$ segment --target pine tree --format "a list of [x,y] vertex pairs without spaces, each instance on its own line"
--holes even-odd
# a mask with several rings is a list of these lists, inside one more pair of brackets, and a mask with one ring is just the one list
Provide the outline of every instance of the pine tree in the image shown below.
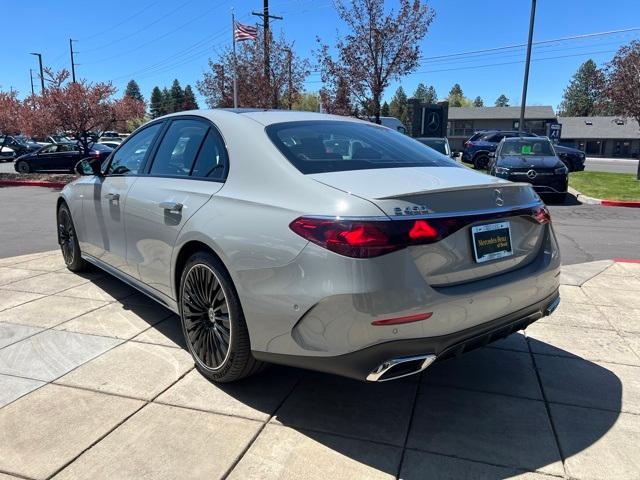
[[413,95],[414,98],[418,99],[421,103],[430,104],[435,104],[437,101],[437,95],[434,87],[430,85],[430,86],[426,87],[423,83],[419,83]]
[[173,104],[171,95],[169,91],[165,86],[162,90],[162,106],[161,110],[163,115],[165,114],[174,112],[173,108],[172,110]]
[[600,114],[599,108],[604,102],[603,95],[603,91],[605,84],[605,75],[597,66],[593,60],[589,59],[581,65],[577,71],[573,76],[569,84],[565,89],[563,95],[563,99],[559,107],[561,114],[567,116],[590,116]]
[[509,102],[510,100],[503,94],[502,94],[496,99],[495,103],[495,107],[507,107],[509,106]]
[[150,99],[150,114],[152,118],[156,118],[164,114],[164,109],[163,100],[164,100],[162,92],[157,85],[155,86],[152,91]]
[[389,105],[389,110],[390,116],[394,117],[400,120],[405,126],[409,126],[408,101],[407,96],[401,85],[396,91]]
[[182,106],[182,110],[194,110],[199,108],[194,94],[191,86],[188,84],[184,90],[184,100]]
[[184,92],[178,80],[174,78],[170,91],[170,112],[178,112],[183,110],[184,98],[185,100]]
[[476,107],[483,107],[484,105],[484,103],[481,97],[479,96],[478,96],[474,99],[473,104],[473,106]]
[[447,99],[451,107],[463,107],[470,106],[471,104],[470,100],[465,97],[462,90],[460,85],[456,83],[451,89]]
[[128,83],[126,87],[124,95],[140,101],[145,101],[141,93],[139,86],[136,81],[132,79]]
[[382,106],[381,109],[381,116],[386,117],[390,116],[390,109],[389,104],[385,101]]

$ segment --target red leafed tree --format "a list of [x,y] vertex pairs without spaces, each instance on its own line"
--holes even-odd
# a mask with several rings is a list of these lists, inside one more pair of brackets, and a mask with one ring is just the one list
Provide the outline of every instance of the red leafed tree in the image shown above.
[[117,101],[112,98],[116,90],[111,83],[93,83],[82,80],[75,82],[67,82],[68,73],[64,70],[55,74],[48,72],[48,76],[57,81],[53,81],[39,100],[40,106],[38,110],[49,117],[56,130],[70,131],[79,139],[86,152],[89,148],[89,132],[114,128],[125,128],[127,121],[143,117],[145,107],[143,102],[127,96]]
[[397,0],[398,10],[385,11],[385,0],[336,0],[336,6],[339,17],[344,21],[349,30],[345,36],[338,38],[334,46],[324,45],[318,37],[320,47],[317,56],[321,71],[321,77],[327,94],[340,92],[340,81],[348,86],[350,100],[357,103],[363,114],[375,117],[376,123],[380,123],[381,100],[384,91],[392,80],[398,80],[403,76],[415,70],[419,63],[420,53],[420,43],[435,15],[423,0]]
[[[273,108],[288,107],[289,89],[289,50],[291,50],[291,92],[292,104],[298,98],[310,68],[308,60],[296,56],[292,49],[292,44],[288,43],[282,36],[278,39],[270,38],[270,73],[268,79],[264,74],[263,34],[259,31],[257,40],[239,42],[237,46],[237,89],[239,107]],[[233,106],[233,52],[229,48],[214,61],[210,59],[209,64],[211,71],[204,73],[203,79],[197,82],[197,89],[205,98],[207,105],[212,108]]]
[[14,134],[20,132],[19,124],[20,112],[22,108],[22,104],[17,97],[17,92],[13,91],[7,92],[0,91],[0,133],[5,134]]

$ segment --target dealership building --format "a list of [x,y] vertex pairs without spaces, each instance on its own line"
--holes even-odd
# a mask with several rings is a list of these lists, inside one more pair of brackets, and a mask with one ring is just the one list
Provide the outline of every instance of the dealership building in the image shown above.
[[[558,117],[551,106],[531,106],[525,108],[525,121],[524,130],[541,135],[549,135],[549,125],[558,123],[562,125],[560,144],[581,149],[591,156],[629,158],[640,158],[640,127],[636,121],[630,118],[610,117]],[[518,130],[520,107],[449,107],[447,129],[448,137],[452,150],[461,152],[465,141],[477,131],[486,130]]]

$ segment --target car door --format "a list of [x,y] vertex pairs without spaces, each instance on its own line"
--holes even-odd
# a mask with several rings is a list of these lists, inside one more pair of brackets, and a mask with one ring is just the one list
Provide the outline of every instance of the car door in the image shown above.
[[32,171],[49,170],[51,169],[51,165],[55,162],[55,156],[58,149],[58,145],[50,145],[40,150],[30,161]]
[[129,190],[136,181],[153,146],[156,138],[163,126],[163,122],[157,122],[138,131],[110,157],[103,175],[94,177],[90,185],[86,188],[83,198],[84,241],[81,245],[83,251],[126,273],[131,274],[127,267],[124,210]]
[[191,117],[180,117],[171,121],[154,154],[152,162],[148,162],[147,171],[133,186],[127,199],[126,214],[127,258],[131,270],[137,270],[140,281],[171,297],[171,260],[174,246],[179,232],[192,215],[208,201],[222,187],[228,168],[228,158],[222,137],[214,125],[203,119]]

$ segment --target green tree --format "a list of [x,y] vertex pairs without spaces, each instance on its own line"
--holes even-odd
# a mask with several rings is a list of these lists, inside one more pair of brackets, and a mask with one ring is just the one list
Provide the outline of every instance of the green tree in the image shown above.
[[162,111],[162,115],[173,112],[172,108],[173,104],[171,95],[169,90],[165,87],[162,90],[162,100],[161,105]]
[[503,94],[501,94],[496,100],[494,104],[497,107],[507,107],[509,106],[509,102],[510,100]]
[[198,104],[191,86],[187,84],[184,90],[184,98],[182,106],[182,110],[194,110],[199,108]]
[[145,101],[141,93],[139,86],[136,81],[132,79],[128,83],[125,90],[124,95],[139,101]]
[[448,103],[452,107],[466,107],[471,106],[472,102],[467,98],[464,95],[460,85],[456,83],[451,89],[447,98]]
[[163,101],[164,101],[163,93],[158,86],[155,86],[152,91],[150,99],[150,112],[151,118],[156,118],[163,115],[165,113]]
[[407,96],[401,85],[396,91],[389,105],[389,110],[390,116],[394,117],[398,119],[407,127],[409,123],[408,102]]
[[426,87],[424,83],[419,83],[413,95],[413,98],[419,99],[421,103],[431,104],[435,104],[437,101],[437,95],[434,87],[430,85],[431,86]]
[[302,111],[319,112],[319,99],[317,93],[307,92],[303,92],[298,95],[296,100],[293,103],[292,108],[293,110]]
[[473,106],[476,107],[483,107],[484,105],[484,103],[481,97],[479,96],[478,96],[474,99],[473,104]]
[[559,108],[559,113],[566,116],[589,116],[602,114],[603,96],[603,91],[605,87],[605,75],[597,66],[593,60],[589,59],[580,66],[563,93],[563,98]]
[[382,106],[381,109],[381,116],[386,117],[390,116],[390,108],[388,102],[385,101]]
[[170,91],[170,112],[178,112],[183,110],[183,106],[185,98],[184,92],[178,80],[174,78]]

